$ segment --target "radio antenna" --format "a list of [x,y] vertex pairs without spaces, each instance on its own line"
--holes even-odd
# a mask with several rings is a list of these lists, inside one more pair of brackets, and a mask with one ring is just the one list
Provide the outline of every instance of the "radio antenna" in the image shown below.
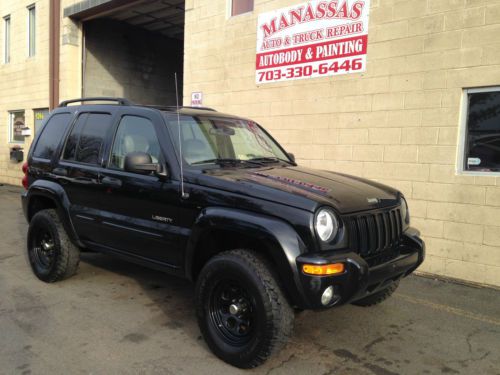
[[180,119],[180,115],[179,111],[180,109],[179,104],[178,83],[177,78],[177,74],[176,72],[174,73],[175,79],[176,101],[177,122],[178,128],[179,153],[180,171],[180,176],[181,198],[186,200],[189,196],[189,194],[184,191],[184,177],[183,166],[182,145],[181,132]]

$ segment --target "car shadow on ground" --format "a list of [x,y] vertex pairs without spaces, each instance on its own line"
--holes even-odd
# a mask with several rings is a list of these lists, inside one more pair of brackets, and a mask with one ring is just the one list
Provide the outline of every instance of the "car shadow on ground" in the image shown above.
[[[104,273],[117,274],[119,282],[113,289],[112,298],[123,299],[134,299],[142,302],[145,308],[150,310],[156,317],[160,311],[162,318],[149,323],[156,324],[155,329],[157,333],[164,328],[167,335],[180,330],[202,355],[214,361],[218,361],[204,341],[198,327],[195,310],[194,291],[194,283],[177,277],[143,267],[106,254],[91,252],[82,252],[80,269],[76,278],[82,281],[99,284],[98,288],[103,287],[102,282],[95,276]],[[315,343],[312,336],[320,332],[319,323],[314,321],[314,317],[329,314],[325,311],[320,313],[306,311],[296,314],[296,325],[301,331],[292,336],[283,350],[271,357],[261,366],[257,369],[258,373],[266,373],[279,369],[292,360],[308,363],[305,357],[310,357],[318,353],[322,353],[322,359],[315,359],[317,365],[324,363],[324,368],[332,370],[330,358],[334,355],[329,348]],[[124,339],[136,343],[146,342],[146,335],[153,329],[149,326],[148,328],[124,335]],[[220,364],[225,371],[238,372],[236,368],[227,366],[221,361]],[[349,358],[342,358],[343,361]],[[105,294],[110,295],[109,291]]]
[[[145,303],[144,307],[154,310],[161,310],[165,317],[165,321],[161,324],[168,329],[182,329],[188,336],[197,341],[202,340],[197,325],[194,307],[194,284],[189,281],[164,273],[140,266],[112,256],[104,254],[92,252],[81,252],[81,261],[93,267],[123,276],[129,279],[133,279],[140,289],[136,297],[143,296],[151,302]],[[85,277],[80,269],[79,277]],[[120,286],[125,287],[124,282]],[[135,296],[129,296],[132,300]]]

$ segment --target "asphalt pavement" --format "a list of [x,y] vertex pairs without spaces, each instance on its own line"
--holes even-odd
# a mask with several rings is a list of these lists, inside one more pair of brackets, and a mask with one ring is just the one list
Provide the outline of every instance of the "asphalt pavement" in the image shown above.
[[242,371],[225,364],[212,354],[202,339],[196,322],[193,303],[193,287],[189,282],[96,253],[83,253],[78,274],[71,279],[53,284],[42,283],[33,276],[24,256],[27,226],[21,211],[19,189],[11,186],[1,186],[0,195],[0,374],[243,374],[353,374],[383,375],[406,374],[500,374],[500,291],[462,285],[414,276],[406,278],[392,298],[376,307],[364,308],[350,305],[322,312],[305,311],[297,315],[294,336],[284,350],[257,369]]

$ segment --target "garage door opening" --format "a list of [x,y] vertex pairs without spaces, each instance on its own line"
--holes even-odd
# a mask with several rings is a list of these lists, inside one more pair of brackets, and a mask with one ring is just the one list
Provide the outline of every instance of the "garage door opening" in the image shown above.
[[131,6],[108,10],[104,15],[97,15],[83,22],[84,39],[83,48],[82,76],[83,80],[82,91],[83,97],[103,96],[124,97],[136,103],[156,105],[176,105],[174,73],[178,75],[179,100],[182,104],[184,29],[184,1],[168,0],[150,1],[136,2]]

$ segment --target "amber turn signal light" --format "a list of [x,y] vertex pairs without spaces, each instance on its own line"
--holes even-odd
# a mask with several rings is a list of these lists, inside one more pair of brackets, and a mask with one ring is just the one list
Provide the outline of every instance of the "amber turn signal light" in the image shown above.
[[344,272],[345,268],[344,263],[336,263],[332,264],[321,265],[307,264],[303,264],[302,269],[305,274],[321,276],[330,275],[340,274]]

